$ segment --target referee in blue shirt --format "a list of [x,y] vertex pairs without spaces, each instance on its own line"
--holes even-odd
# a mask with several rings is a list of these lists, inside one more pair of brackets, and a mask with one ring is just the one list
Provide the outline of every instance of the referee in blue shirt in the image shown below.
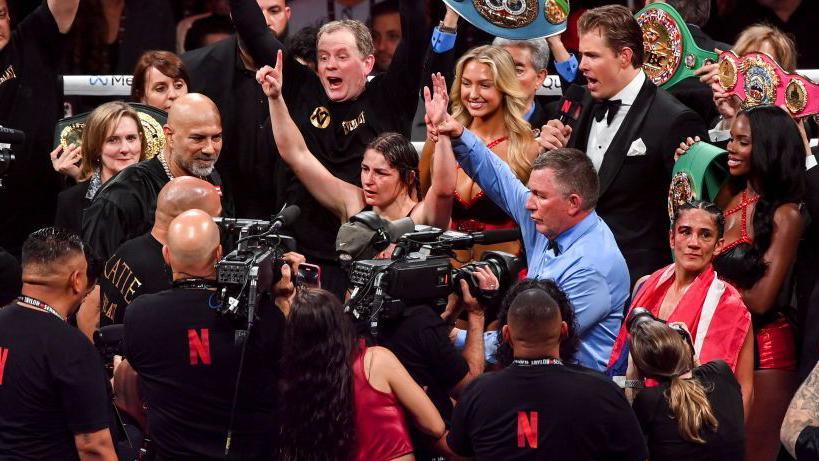
[[[605,370],[615,338],[622,322],[624,306],[629,292],[629,273],[624,259],[609,228],[594,210],[599,195],[599,181],[591,160],[580,150],[567,148],[555,149],[540,155],[533,164],[527,188],[505,162],[489,150],[479,138],[446,114],[443,122],[427,126],[433,136],[450,136],[456,159],[464,170],[494,202],[508,213],[520,227],[528,264],[528,278],[553,279],[568,296],[575,310],[581,344],[576,356],[578,364],[600,371]],[[431,117],[433,121],[442,117]]]

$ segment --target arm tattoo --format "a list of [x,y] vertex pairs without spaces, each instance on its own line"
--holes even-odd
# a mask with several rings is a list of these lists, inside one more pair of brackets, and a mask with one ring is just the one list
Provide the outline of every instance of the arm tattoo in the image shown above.
[[793,455],[795,455],[795,446],[797,438],[804,428],[808,426],[819,426],[819,364],[817,364],[803,384],[798,389],[791,402],[784,420],[781,432],[781,439],[787,450]]

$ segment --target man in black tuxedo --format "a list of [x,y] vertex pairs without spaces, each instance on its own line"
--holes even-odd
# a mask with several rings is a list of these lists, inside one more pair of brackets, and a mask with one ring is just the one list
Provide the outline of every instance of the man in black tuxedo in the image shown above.
[[642,72],[643,46],[641,29],[627,8],[619,5],[610,5],[585,11],[579,21],[581,63],[579,68],[588,82],[581,115],[574,126],[565,125],[558,120],[552,120],[544,127],[539,141],[545,148],[574,147],[585,151],[592,160],[600,179],[600,195],[597,211],[611,229],[628,264],[632,282],[670,262],[670,254],[667,247],[669,220],[667,213],[667,197],[674,160],[674,150],[685,137],[699,136],[705,140],[706,128],[700,117],[666,92],[656,87]]

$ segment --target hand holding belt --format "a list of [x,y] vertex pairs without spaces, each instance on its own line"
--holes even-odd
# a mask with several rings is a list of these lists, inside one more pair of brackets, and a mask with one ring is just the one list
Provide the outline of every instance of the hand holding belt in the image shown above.
[[622,100],[603,100],[601,101],[596,101],[593,110],[594,117],[597,122],[600,122],[606,116],[607,125],[610,125],[622,105]]
[[756,52],[738,56],[733,51],[727,51],[720,54],[719,61],[719,82],[728,94],[736,95],[742,102],[743,109],[762,105],[784,105],[794,117],[798,117],[819,114],[819,84],[801,75],[784,71],[776,61],[765,53]]
[[667,90],[686,78],[694,77],[694,71],[706,64],[713,63],[717,61],[717,54],[698,47],[682,16],[671,6],[665,3],[653,3],[637,13],[635,17],[643,32],[644,56],[643,70],[651,81],[662,88]]

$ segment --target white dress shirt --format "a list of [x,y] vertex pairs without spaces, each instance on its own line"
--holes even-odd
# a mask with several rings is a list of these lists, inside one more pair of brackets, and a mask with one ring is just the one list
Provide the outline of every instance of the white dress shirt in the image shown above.
[[605,154],[628,113],[645,81],[646,77],[641,69],[634,78],[619,92],[610,98],[610,100],[621,100],[621,106],[610,124],[607,124],[607,116],[600,121],[592,120],[587,143],[586,150],[587,154],[591,159],[596,170],[599,172]]

